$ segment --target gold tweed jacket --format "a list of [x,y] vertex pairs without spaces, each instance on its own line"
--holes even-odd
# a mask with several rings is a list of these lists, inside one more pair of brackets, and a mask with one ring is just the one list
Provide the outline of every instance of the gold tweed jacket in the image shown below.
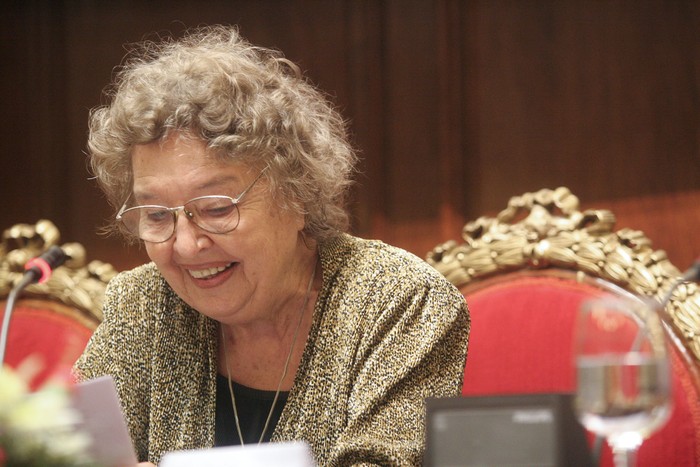
[[[461,388],[471,320],[463,296],[428,264],[409,253],[377,241],[364,240],[344,234],[323,243],[319,249],[324,280],[314,310],[314,319],[297,374],[286,404],[272,436],[272,441],[301,440],[308,442],[319,466],[379,465],[384,466],[420,466],[424,450],[424,398],[459,395]],[[138,458],[156,463],[167,451],[213,447],[214,440],[215,390],[217,367],[217,323],[188,306],[171,289],[152,263],[118,275],[107,287],[103,320],[74,368],[78,379],[85,380],[108,374],[114,377]]]

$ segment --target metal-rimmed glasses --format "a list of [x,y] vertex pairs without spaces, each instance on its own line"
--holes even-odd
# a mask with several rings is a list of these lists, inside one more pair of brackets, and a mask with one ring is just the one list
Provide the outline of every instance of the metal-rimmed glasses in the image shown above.
[[156,205],[143,205],[127,208],[127,202],[123,205],[117,214],[116,218],[129,233],[149,243],[161,243],[170,239],[175,231],[178,213],[182,211],[191,222],[201,229],[209,233],[220,234],[228,233],[236,229],[240,220],[240,214],[238,205],[246,194],[261,177],[268,167],[265,167],[247,188],[246,188],[235,198],[223,195],[210,195],[193,198],[181,206],[171,207]]

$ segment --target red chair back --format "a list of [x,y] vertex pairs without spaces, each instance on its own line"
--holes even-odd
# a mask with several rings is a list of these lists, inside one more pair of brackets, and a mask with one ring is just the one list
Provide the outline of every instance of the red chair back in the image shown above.
[[[638,466],[700,466],[700,293],[696,284],[683,284],[674,289],[681,274],[662,251],[652,249],[651,242],[642,232],[629,229],[614,231],[615,217],[609,210],[579,210],[579,200],[565,187],[554,190],[546,189],[511,198],[508,207],[493,217],[484,216],[466,224],[462,232],[463,243],[449,241],[436,247],[428,254],[427,261],[464,292],[471,314],[471,331],[463,392],[464,396],[560,392],[572,393],[576,390],[573,354],[574,321],[582,301],[606,293],[642,296],[660,301],[671,291],[664,320],[670,343],[673,375],[673,410],[668,422],[642,445],[638,454]],[[602,466],[613,466],[610,451],[606,445],[602,457]]]
[[[96,326],[96,322],[88,320],[77,310],[61,303],[35,299],[33,300],[20,300],[16,305],[10,323],[5,358],[5,363],[14,368],[23,366],[32,373],[31,390],[36,389],[53,378],[65,379],[69,377],[71,368],[84,349]],[[4,314],[6,303],[2,303],[1,318]],[[31,364],[31,369],[26,367]]]
[[[572,341],[577,310],[584,300],[607,293],[594,284],[550,276],[515,275],[511,280],[498,280],[481,286],[472,292],[464,290],[471,311],[472,329],[463,392],[464,396],[475,395],[520,394],[558,392],[573,393],[575,389],[575,378]],[[687,352],[672,344],[673,386],[673,411],[666,425],[644,442],[638,453],[639,467],[664,465],[685,466],[700,465],[700,394],[692,369],[688,367]],[[610,450],[606,447],[603,451],[601,466],[613,466]]]
[[[52,377],[68,377],[70,369],[81,353],[90,337],[102,318],[102,304],[107,284],[118,272],[109,264],[96,260],[87,262],[85,248],[77,243],[65,243],[60,246],[69,258],[62,266],[55,269],[46,282],[28,285],[16,303],[10,322],[4,362],[14,368],[21,367],[31,376],[30,384],[33,390]],[[60,234],[56,226],[48,220],[40,220],[35,225],[17,224],[3,231],[0,247],[0,316],[4,316],[6,301],[14,287],[22,280],[27,262],[58,243]]]

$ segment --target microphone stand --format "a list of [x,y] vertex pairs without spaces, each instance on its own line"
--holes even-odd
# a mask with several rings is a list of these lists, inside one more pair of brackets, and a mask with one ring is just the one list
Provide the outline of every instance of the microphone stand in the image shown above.
[[58,246],[52,246],[41,255],[29,261],[25,266],[26,271],[19,283],[10,291],[6,305],[1,329],[0,330],[0,370],[4,364],[11,317],[14,310],[16,300],[20,293],[29,285],[36,282],[44,283],[49,278],[53,270],[64,263],[68,259],[68,255]]
[[7,345],[7,341],[9,332],[9,327],[11,316],[14,310],[16,300],[20,293],[29,285],[36,281],[36,278],[31,274],[25,274],[22,279],[11,291],[8,296],[2,323],[2,327],[0,331],[0,369],[4,365],[5,353]]

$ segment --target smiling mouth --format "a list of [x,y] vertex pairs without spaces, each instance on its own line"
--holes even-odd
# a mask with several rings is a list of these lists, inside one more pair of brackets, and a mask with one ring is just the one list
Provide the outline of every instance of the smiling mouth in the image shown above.
[[188,272],[193,278],[198,279],[209,279],[214,277],[233,266],[236,263],[232,262],[227,265],[219,267],[203,269],[199,270],[188,270]]

